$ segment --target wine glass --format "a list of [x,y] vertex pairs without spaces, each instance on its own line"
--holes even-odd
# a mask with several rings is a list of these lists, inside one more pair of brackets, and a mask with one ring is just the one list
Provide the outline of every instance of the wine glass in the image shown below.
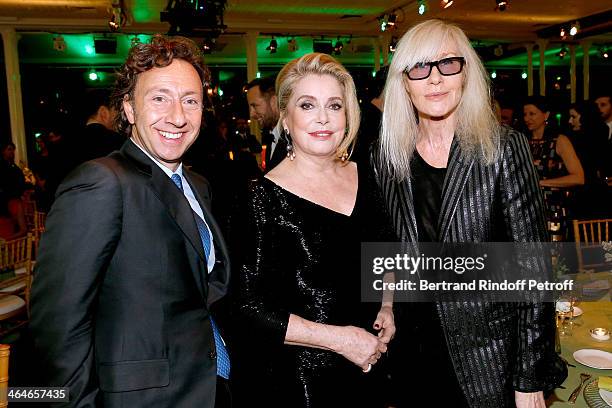
[[557,329],[560,336],[570,336],[572,332],[572,327],[573,323],[572,320],[574,316],[574,306],[576,301],[576,297],[570,292],[566,293],[561,293],[557,299],[555,303],[556,309],[557,324]]

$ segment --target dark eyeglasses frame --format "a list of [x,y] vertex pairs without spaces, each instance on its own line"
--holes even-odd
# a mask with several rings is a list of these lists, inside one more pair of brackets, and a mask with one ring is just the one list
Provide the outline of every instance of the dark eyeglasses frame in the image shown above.
[[[465,65],[465,57],[447,57],[449,58],[444,58],[437,61],[433,61],[424,63],[425,66],[426,64],[429,68],[428,74],[423,77],[415,78],[411,77],[409,72],[413,67],[404,69],[404,72],[410,80],[420,80],[427,79],[431,74],[433,67],[437,68],[439,73],[443,76],[451,76],[456,75],[462,72],[463,68]],[[460,61],[460,67],[458,71],[454,73],[450,74],[445,74],[440,70],[439,65],[440,63],[444,63],[450,61]]]

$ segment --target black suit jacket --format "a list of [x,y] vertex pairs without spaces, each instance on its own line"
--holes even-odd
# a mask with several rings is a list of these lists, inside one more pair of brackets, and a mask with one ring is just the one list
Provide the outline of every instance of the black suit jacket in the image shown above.
[[[514,407],[513,390],[531,392],[543,390],[550,391],[564,380],[567,374],[566,368],[554,351],[555,319],[553,305],[549,303],[533,303],[437,302],[437,309],[460,387],[471,407]],[[438,226],[438,242],[548,242],[542,198],[527,141],[523,135],[509,128],[504,128],[500,143],[500,157],[491,165],[485,165],[474,159],[462,154],[460,145],[456,138],[452,144],[442,193],[443,197]],[[380,160],[378,150],[373,150],[372,159],[375,172],[398,236],[417,250],[417,227],[413,202],[420,197],[413,197],[411,181],[398,182],[390,176],[385,162]]]
[[270,154],[271,150],[271,142],[268,146],[268,148],[266,151],[266,172],[268,172],[278,165],[287,155],[287,137],[283,130],[280,135],[277,143],[272,154]]
[[103,125],[99,123],[90,123],[83,128],[77,136],[78,138],[75,142],[74,150],[72,153],[75,167],[87,161],[106,156],[116,150],[120,149],[125,141],[125,138],[118,133],[108,129]]
[[216,266],[208,275],[204,252],[192,211],[187,200],[171,179],[132,142],[128,140],[119,152],[84,164],[71,173],[61,185],[46,224],[47,230],[40,245],[33,286],[31,326],[45,385],[70,387],[70,407],[214,407],[216,382],[216,361],[215,346],[209,316],[209,305],[224,295],[229,278],[229,259],[219,228],[210,214],[210,193],[206,180],[184,168],[184,174],[201,206],[213,236],[216,253]]

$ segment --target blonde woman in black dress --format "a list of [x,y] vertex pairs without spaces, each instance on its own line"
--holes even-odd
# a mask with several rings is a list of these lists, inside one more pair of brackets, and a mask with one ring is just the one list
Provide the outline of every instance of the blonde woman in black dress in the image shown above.
[[387,300],[380,304],[361,303],[360,295],[360,243],[370,241],[386,241],[395,239],[387,226],[387,218],[373,179],[348,159],[359,124],[359,109],[352,78],[342,65],[327,54],[312,53],[290,62],[279,73],[276,86],[280,113],[279,125],[290,138],[287,158],[252,187],[250,200],[249,231],[245,236],[248,253],[240,274],[239,300],[241,311],[252,328],[253,338],[261,355],[258,378],[264,390],[261,403],[271,406],[296,407],[357,406],[377,407],[384,396],[369,383],[376,374],[376,364],[395,332],[391,301]]

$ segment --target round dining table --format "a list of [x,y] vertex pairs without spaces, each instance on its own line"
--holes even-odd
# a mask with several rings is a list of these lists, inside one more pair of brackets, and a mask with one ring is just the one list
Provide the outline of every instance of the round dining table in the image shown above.
[[[612,282],[612,272],[582,273],[576,277],[578,284],[578,293],[576,306],[582,311],[581,315],[572,318],[570,323],[565,325],[564,333],[559,336],[561,351],[561,355],[567,362],[575,367],[568,366],[568,376],[561,388],[557,388],[546,402],[547,407],[557,408],[570,407],[581,408],[606,407],[602,400],[592,407],[588,405],[584,395],[584,387],[573,405],[568,400],[571,394],[581,382],[581,373],[590,374],[591,378],[586,383],[601,376],[612,376],[612,369],[599,369],[586,366],[576,361],[573,355],[577,350],[586,349],[600,350],[612,353],[612,339],[604,340],[599,340],[591,336],[590,330],[594,328],[606,328],[612,332],[612,302],[610,297]],[[599,293],[595,292],[584,291],[584,288],[595,283],[600,284],[606,281],[608,282],[608,290],[603,290]]]

